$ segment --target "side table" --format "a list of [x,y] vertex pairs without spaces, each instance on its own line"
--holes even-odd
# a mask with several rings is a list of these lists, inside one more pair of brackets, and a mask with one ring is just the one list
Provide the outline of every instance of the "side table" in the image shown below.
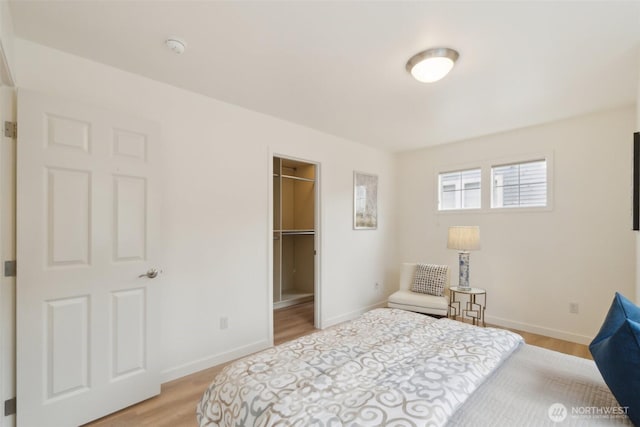
[[[450,301],[449,310],[452,318],[454,319],[459,315],[461,315],[463,319],[467,317],[471,318],[474,325],[478,325],[481,321],[483,326],[486,326],[485,320],[486,298],[486,290],[481,288],[463,288],[455,286],[450,288],[450,293],[451,297]],[[461,301],[457,299],[457,294],[465,294],[469,296],[465,309],[461,309]],[[482,301],[478,302],[476,299],[477,296],[483,296]]]

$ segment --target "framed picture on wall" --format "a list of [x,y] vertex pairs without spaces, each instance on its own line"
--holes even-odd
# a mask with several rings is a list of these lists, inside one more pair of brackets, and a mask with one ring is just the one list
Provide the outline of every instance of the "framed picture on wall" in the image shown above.
[[378,176],[370,174],[354,171],[354,190],[353,194],[354,202],[354,229],[358,230],[365,229],[377,229],[377,224],[378,220],[377,215]]

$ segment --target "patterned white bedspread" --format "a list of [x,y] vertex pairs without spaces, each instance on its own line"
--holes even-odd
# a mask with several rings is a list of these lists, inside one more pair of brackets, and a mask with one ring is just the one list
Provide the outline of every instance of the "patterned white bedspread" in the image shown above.
[[519,335],[504,330],[476,327],[447,319],[440,319],[395,309],[377,309],[366,313],[356,320],[306,336],[237,361],[224,368],[205,392],[197,408],[199,426],[383,426],[441,426],[496,367],[524,341]]

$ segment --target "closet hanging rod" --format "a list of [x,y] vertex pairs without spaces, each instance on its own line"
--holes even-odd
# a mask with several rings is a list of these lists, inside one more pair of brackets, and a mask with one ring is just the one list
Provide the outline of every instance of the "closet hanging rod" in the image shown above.
[[315,179],[311,178],[306,178],[289,175],[282,174],[281,177],[284,178],[297,180],[302,181],[311,182],[315,182]]
[[282,231],[282,235],[314,235],[316,231],[312,230],[292,230],[290,231]]

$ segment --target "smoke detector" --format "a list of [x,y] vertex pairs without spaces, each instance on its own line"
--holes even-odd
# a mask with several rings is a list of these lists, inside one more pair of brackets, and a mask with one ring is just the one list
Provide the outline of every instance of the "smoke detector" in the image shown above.
[[166,46],[173,52],[177,54],[181,54],[185,51],[186,47],[186,46],[185,42],[179,39],[174,37],[169,37],[165,42]]

